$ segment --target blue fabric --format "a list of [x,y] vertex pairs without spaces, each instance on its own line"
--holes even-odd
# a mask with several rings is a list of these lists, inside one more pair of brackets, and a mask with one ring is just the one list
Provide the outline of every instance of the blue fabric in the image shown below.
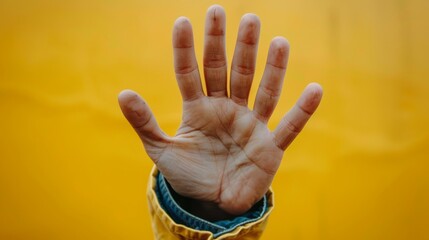
[[265,214],[268,208],[268,203],[265,195],[252,209],[240,216],[230,219],[213,222],[211,222],[191,214],[182,208],[174,199],[166,180],[160,171],[157,177],[156,194],[161,206],[177,224],[182,224],[196,230],[205,230],[213,233],[215,238],[221,235],[233,231],[237,227],[244,224],[258,220]]

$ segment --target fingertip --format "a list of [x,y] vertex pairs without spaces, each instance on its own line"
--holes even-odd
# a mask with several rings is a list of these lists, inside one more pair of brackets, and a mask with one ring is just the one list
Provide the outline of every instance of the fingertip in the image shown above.
[[319,98],[320,99],[322,98],[323,94],[323,89],[322,87],[319,83],[313,82],[309,84],[308,83],[307,87],[312,94],[313,95]]
[[206,29],[205,27],[206,34],[211,35],[219,36],[221,35],[225,35],[225,32],[226,18],[224,9],[219,5],[211,5],[207,11],[206,20]]
[[252,13],[248,13],[244,15],[243,16],[241,20],[239,29],[238,40],[243,43],[253,45],[258,43],[259,37],[260,25],[260,21],[258,16]]
[[135,92],[131,90],[127,89],[122,91],[118,95],[118,99],[121,111],[125,117],[143,141],[144,144],[146,140],[157,141],[164,138],[162,133],[157,124],[149,107],[143,98],[142,98]]
[[247,26],[245,27],[249,30],[247,31],[255,31],[259,32],[260,25],[260,21],[259,17],[255,14],[251,13],[247,13],[243,15],[241,19],[240,25]]
[[289,45],[289,42],[285,37],[281,36],[275,36],[272,40],[272,42],[279,42],[284,44]]
[[126,89],[126,90],[121,91],[118,96],[118,100],[120,107],[122,111],[126,116],[133,112],[140,113],[141,109],[145,104],[144,100],[135,92],[131,90]]
[[252,25],[260,25],[260,20],[258,16],[256,14],[252,13],[247,13],[243,15],[241,19],[242,22],[245,23]]
[[135,98],[139,97],[137,93],[131,90],[127,89],[123,90],[118,94],[118,101],[121,105],[126,103],[130,101],[130,100],[137,99]]
[[175,21],[174,26],[175,29],[179,30],[187,27],[191,27],[191,24],[190,19],[184,16],[182,16],[178,17]]
[[277,36],[273,38],[271,42],[271,46],[277,49],[284,51],[288,51],[290,47],[290,43],[289,42],[285,37],[281,36]]
[[280,68],[284,68],[286,67],[289,55],[289,43],[287,39],[283,37],[279,36],[278,36],[274,38],[273,38],[270,45],[270,50],[269,48],[270,55],[268,59],[268,62],[272,65]]
[[177,18],[174,24],[173,33],[173,47],[180,48],[188,48],[193,46],[193,37],[192,26],[189,19],[186,17],[180,16],[182,17]]
[[208,8],[207,12],[207,16],[211,16],[215,18],[218,16],[221,17],[221,16],[225,16],[225,12],[224,8],[221,5],[215,4],[213,5],[212,5]]
[[125,89],[123,90],[118,94],[118,98],[122,98],[131,96],[132,95],[138,95],[135,92],[129,89]]
[[300,105],[302,109],[303,109],[310,114],[314,113],[321,101],[323,94],[323,90],[320,84],[316,83],[311,83],[309,84],[308,84],[304,91],[302,100],[300,101]]

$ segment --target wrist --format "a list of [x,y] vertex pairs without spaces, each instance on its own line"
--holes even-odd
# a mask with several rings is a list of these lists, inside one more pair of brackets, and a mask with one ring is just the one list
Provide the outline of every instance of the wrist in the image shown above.
[[183,196],[174,191],[170,184],[166,180],[166,184],[173,198],[180,207],[192,214],[200,218],[213,222],[228,219],[235,217],[235,215],[230,214],[220,208],[217,203],[207,201],[203,201]]
[[154,166],[151,173],[151,177],[149,182],[148,199],[152,217],[158,219],[154,221],[154,226],[160,226],[175,234],[182,236],[186,233],[187,238],[200,238],[209,239],[205,234],[210,231],[211,235],[215,239],[222,235],[235,231],[239,235],[245,234],[251,228],[258,228],[261,232],[265,225],[266,220],[272,211],[273,205],[273,195],[271,191],[268,191],[267,194],[246,213],[229,219],[212,222],[196,216],[189,213],[185,210],[175,201],[162,173]]

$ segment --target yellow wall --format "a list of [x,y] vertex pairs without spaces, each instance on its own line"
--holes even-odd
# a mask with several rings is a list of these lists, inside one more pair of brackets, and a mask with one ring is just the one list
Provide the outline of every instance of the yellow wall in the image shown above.
[[[116,93],[125,88],[136,89],[150,104],[161,126],[171,135],[178,126],[181,113],[180,95],[175,83],[172,63],[171,32],[173,21],[180,15],[187,15],[193,23],[198,58],[202,60],[203,28],[205,11],[214,1],[75,0],[65,1],[43,0],[34,1],[0,0],[0,239],[147,239],[152,237],[145,193],[147,178],[152,164],[144,152],[139,139],[122,116],[116,102]],[[308,82],[317,81],[324,85],[325,95],[319,110],[303,133],[288,150],[274,183],[277,205],[263,239],[429,239],[429,75],[428,71],[429,39],[429,0],[283,0],[267,1],[221,0],[227,12],[227,51],[231,59],[239,20],[242,14],[252,11],[260,16],[262,23],[259,60],[253,94],[262,72],[270,39],[277,35],[287,36],[292,48],[284,92],[269,127],[274,127]]]

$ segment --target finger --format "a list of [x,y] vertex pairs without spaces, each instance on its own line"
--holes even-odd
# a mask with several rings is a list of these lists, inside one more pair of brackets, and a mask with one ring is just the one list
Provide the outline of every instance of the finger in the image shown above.
[[130,90],[124,90],[119,94],[118,99],[119,104],[122,111],[124,115],[135,130],[145,145],[156,146],[162,146],[167,140],[166,135],[162,132],[157,123],[150,109],[143,99],[136,93]]
[[307,86],[295,105],[283,118],[280,123],[277,127],[274,132],[274,138],[277,145],[281,149],[285,150],[294,139],[300,132],[303,128],[306,123],[317,108],[321,100],[323,91],[320,85],[316,83],[312,83]]
[[266,66],[264,72],[257,94],[254,106],[254,112],[261,121],[265,123],[268,121],[276,106],[280,95],[286,70],[289,52],[289,44],[285,38],[281,37],[277,37],[272,40],[269,50]]
[[253,14],[245,14],[240,23],[236,45],[231,68],[231,99],[240,105],[247,106],[248,97],[254,75],[256,59],[260,28],[260,22],[258,17]]
[[208,10],[206,18],[204,50],[204,73],[208,96],[221,97],[227,97],[227,66],[225,48],[225,13],[223,8],[218,5],[213,5]]
[[200,77],[197,63],[195,55],[193,37],[192,27],[189,20],[184,17],[179,17],[174,24],[173,35],[174,62],[176,77],[180,90],[182,97],[184,101],[191,101],[199,98],[200,97],[204,96],[201,85]]

